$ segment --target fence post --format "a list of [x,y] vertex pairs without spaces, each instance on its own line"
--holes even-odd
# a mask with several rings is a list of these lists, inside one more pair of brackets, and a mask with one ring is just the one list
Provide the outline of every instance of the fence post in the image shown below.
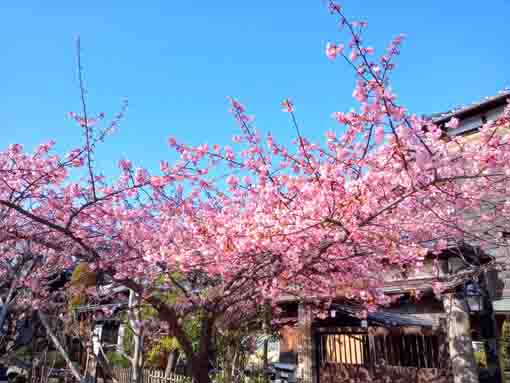
[[375,367],[378,363],[375,343],[374,332],[372,327],[368,327],[367,331],[369,351],[369,356],[368,358],[370,371],[373,375],[375,368]]

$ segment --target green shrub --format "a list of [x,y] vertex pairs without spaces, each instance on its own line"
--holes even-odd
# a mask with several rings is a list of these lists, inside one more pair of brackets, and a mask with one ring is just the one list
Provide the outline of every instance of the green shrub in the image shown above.
[[57,369],[66,368],[67,366],[65,359],[62,356],[58,351],[49,351],[47,355],[47,361],[48,365],[52,366]]
[[128,368],[130,367],[130,363],[128,359],[124,356],[117,352],[113,351],[108,351],[106,354],[107,359],[109,360],[112,366],[117,367],[124,368]]
[[475,360],[478,367],[479,368],[487,368],[487,360],[485,351],[475,351],[474,354]]

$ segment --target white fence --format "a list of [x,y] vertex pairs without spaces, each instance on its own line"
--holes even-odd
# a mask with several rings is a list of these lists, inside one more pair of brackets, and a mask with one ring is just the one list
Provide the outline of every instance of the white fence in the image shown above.
[[[192,382],[191,378],[181,375],[171,374],[166,378],[163,370],[151,369],[144,369],[143,372],[142,383],[190,383]],[[116,378],[118,379],[119,383],[131,383],[131,368],[114,368],[114,373]]]

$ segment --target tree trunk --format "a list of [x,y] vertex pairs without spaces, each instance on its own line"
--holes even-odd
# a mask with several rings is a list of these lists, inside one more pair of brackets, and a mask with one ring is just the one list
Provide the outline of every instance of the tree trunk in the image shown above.
[[313,316],[311,307],[301,302],[298,307],[299,336],[298,363],[298,378],[300,378],[303,383],[316,383],[316,370],[314,354],[315,354],[314,343],[312,333],[312,326]]
[[132,375],[132,383],[142,383],[144,344],[144,328],[140,310],[138,306],[139,304],[139,300],[134,291],[130,290],[128,318],[130,326],[133,332],[134,345],[133,354],[131,359]]
[[199,348],[198,352],[191,359],[192,376],[194,380],[194,383],[210,383],[211,381],[209,373],[209,355],[211,348],[211,340],[212,334],[213,318],[209,314],[205,314],[201,324],[201,330]]
[[87,371],[87,374],[93,377],[97,383],[97,375],[99,366],[98,363],[98,357],[100,353],[102,333],[103,329],[103,325],[95,323],[92,327],[91,338],[91,352],[89,352],[88,356],[90,359]]
[[[158,314],[158,318],[168,324],[171,335],[177,339],[184,353],[192,371],[190,371],[194,379],[194,383],[210,383],[209,372],[209,348],[212,326],[214,322],[214,317],[210,317],[206,318],[207,326],[202,323],[201,345],[201,351],[197,355],[194,351],[189,337],[184,330],[179,320],[179,315],[171,305],[164,302],[154,294],[145,298],[148,303],[151,304]],[[135,292],[139,295],[143,293],[143,287],[135,281],[131,280],[124,280],[122,284]]]
[[234,381],[236,372],[238,371],[237,367],[239,352],[239,350],[235,348],[233,358],[232,357],[231,375],[231,381]]
[[5,300],[0,299],[0,336],[1,336],[5,335],[3,330],[5,325],[5,323],[9,309],[9,307],[13,298],[15,290],[15,284],[16,280],[12,281],[10,286],[9,291]]
[[179,354],[179,350],[175,349],[177,350],[172,350],[169,354],[165,371],[165,377],[168,378],[175,369]]
[[124,341],[126,328],[124,323],[121,323],[119,327],[117,339],[116,350],[118,352],[124,352]]
[[84,380],[81,374],[76,368],[70,359],[68,354],[61,344],[58,338],[52,330],[47,318],[45,314],[37,310],[38,316],[46,331],[48,335],[54,344],[56,348],[62,356],[65,361],[67,366],[70,370],[74,377],[80,382]]
[[209,373],[209,359],[207,354],[198,354],[191,360],[191,374],[193,379],[193,383],[211,383],[211,379]]
[[143,369],[143,335],[142,333],[143,329],[139,329],[135,331],[134,340],[134,349],[132,358],[131,362],[132,368],[132,383],[141,383],[142,379]]
[[263,369],[265,372],[268,368],[268,351],[269,341],[267,337],[266,337],[263,342]]
[[490,279],[495,277],[490,271],[484,273],[481,279],[482,281],[481,285],[484,292],[483,297],[484,312],[481,317],[482,338],[486,339],[485,345],[485,349],[487,361],[487,366],[491,382],[497,383],[501,383],[501,365],[498,353],[498,341],[499,333],[493,309],[492,298],[494,294],[493,290],[490,287]]
[[263,326],[264,332],[264,336],[265,336],[263,344],[263,364],[264,382],[269,382],[268,376],[266,372],[269,366],[268,360],[269,344],[269,340],[271,324],[271,305],[269,301],[265,301],[264,310],[264,322]]
[[457,297],[453,294],[448,294],[442,299],[447,316],[447,324],[449,348],[452,364],[452,368],[454,379],[454,383],[478,383],[478,369],[475,361],[471,337],[469,312],[463,299]]

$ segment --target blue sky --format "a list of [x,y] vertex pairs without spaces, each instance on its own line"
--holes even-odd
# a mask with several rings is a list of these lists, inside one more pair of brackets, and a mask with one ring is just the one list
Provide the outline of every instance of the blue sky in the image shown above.
[[[349,110],[354,104],[351,95],[355,78],[343,63],[331,63],[324,55],[325,42],[338,40],[336,21],[327,11],[324,0],[197,1],[154,1],[148,2],[91,0],[84,2],[56,1],[26,1],[3,2],[0,13],[0,45],[2,52],[0,63],[0,147],[16,142],[31,146],[55,138],[62,153],[79,143],[80,131],[65,115],[70,111],[79,111],[79,95],[76,78],[75,37],[80,34],[83,47],[83,58],[90,108],[94,112],[116,113],[124,96],[129,98],[130,108],[120,129],[101,149],[97,163],[110,174],[121,156],[150,168],[158,166],[158,159],[173,159],[165,140],[170,134],[191,143],[227,144],[237,128],[228,112],[227,95],[238,97],[256,117],[256,124],[262,131],[270,131],[281,140],[290,140],[293,133],[287,114],[280,112],[280,101],[287,96],[295,100],[298,119],[305,134],[319,139],[326,130],[338,128],[330,116],[332,112]],[[444,110],[454,105],[470,103],[510,85],[510,38],[508,32],[510,0],[492,0],[483,4],[478,1],[402,1],[348,0],[342,3],[349,16],[370,21],[366,40],[380,52],[392,37],[402,32],[408,36],[394,76],[393,87],[405,105],[419,114]]]

